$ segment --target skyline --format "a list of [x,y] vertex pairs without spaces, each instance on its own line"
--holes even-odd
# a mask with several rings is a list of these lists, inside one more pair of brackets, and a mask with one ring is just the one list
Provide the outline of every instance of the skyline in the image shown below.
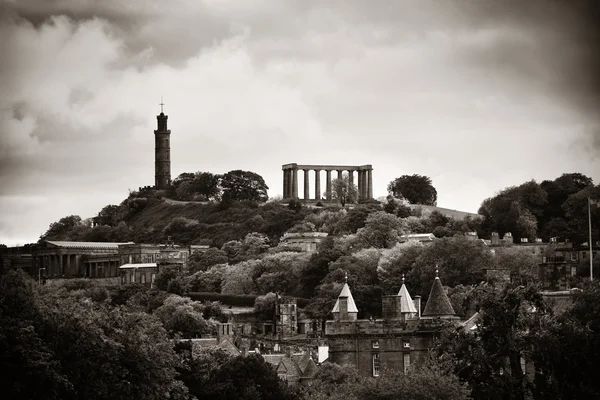
[[373,165],[374,197],[385,196],[388,182],[404,174],[429,175],[438,192],[438,206],[476,213],[482,201],[505,188],[532,180],[554,179],[563,173],[582,172],[600,183],[600,93],[599,30],[592,17],[599,13],[598,2],[580,1],[567,8],[561,1],[490,2],[381,1],[376,8],[365,1],[340,2],[282,1],[174,1],[167,7],[149,0],[127,2],[0,0],[0,46],[3,56],[0,67],[0,169],[0,243],[11,245],[35,242],[51,223],[71,214],[92,218],[107,204],[119,204],[131,190],[154,183],[154,131],[163,96],[171,134],[172,179],[182,172],[248,170],[264,176],[271,197],[282,193],[282,163]]

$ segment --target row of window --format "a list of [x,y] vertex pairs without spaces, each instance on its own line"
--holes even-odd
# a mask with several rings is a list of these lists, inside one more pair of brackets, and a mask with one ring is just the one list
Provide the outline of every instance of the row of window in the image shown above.
[[[379,340],[373,340],[372,343],[372,348],[375,349],[379,349],[380,347]],[[404,340],[403,343],[403,348],[406,349],[410,349],[410,341],[406,340]]]

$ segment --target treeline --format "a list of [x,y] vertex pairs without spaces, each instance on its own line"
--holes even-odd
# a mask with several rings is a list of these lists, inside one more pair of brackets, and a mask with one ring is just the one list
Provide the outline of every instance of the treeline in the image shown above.
[[[577,244],[588,242],[588,215],[587,198],[600,199],[600,185],[593,185],[593,179],[579,173],[571,173],[562,175],[554,180],[546,180],[539,183],[532,181],[517,186],[506,188],[495,196],[484,200],[479,210],[484,219],[480,232],[485,236],[489,236],[492,231],[497,231],[502,235],[507,232],[511,232],[517,241],[524,237],[530,239],[539,237],[547,241],[553,236],[561,240],[568,239]],[[592,217],[593,237],[598,238],[600,234],[600,214],[594,206],[592,210]]]

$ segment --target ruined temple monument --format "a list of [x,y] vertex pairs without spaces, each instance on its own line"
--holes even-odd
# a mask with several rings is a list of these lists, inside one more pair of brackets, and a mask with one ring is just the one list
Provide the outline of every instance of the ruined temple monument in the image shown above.
[[168,116],[164,114],[163,109],[164,104],[161,98],[161,112],[157,117],[157,121],[158,125],[156,130],[154,130],[155,140],[155,187],[158,189],[167,189],[171,184],[170,142],[170,137],[171,131],[167,129],[167,122]]
[[[318,201],[323,200],[328,201],[332,201],[332,171],[337,171],[337,178],[341,178],[344,171],[348,172],[350,185],[354,183],[354,173],[357,172],[358,188],[358,198],[359,202],[373,200],[372,165],[369,164],[360,166],[334,165],[302,165],[294,163],[282,165],[283,175],[283,196],[284,200],[293,199],[299,199],[298,190],[298,171],[303,170],[304,186],[303,200],[308,201]],[[309,195],[310,185],[309,173],[314,170],[315,194],[312,200]],[[325,198],[321,197],[321,171],[325,171],[326,175],[325,192]]]

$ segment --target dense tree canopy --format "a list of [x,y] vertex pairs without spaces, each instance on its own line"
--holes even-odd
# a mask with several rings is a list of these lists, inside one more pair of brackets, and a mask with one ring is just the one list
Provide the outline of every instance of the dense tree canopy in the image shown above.
[[392,181],[388,186],[388,192],[398,198],[403,198],[407,200],[412,204],[430,205],[435,206],[437,203],[437,192],[429,177],[416,174],[411,175],[404,175]]
[[243,201],[264,202],[268,200],[268,195],[267,193],[268,187],[261,176],[253,172],[238,170],[233,170],[223,175],[221,181],[221,185],[223,192],[223,199],[227,199],[229,201]]
[[[547,241],[553,236],[561,240],[568,239],[576,243],[587,241],[587,197],[600,199],[600,186],[594,186],[591,178],[579,173],[571,173],[562,175],[554,180],[546,180],[539,184],[534,181],[527,182],[521,185],[508,188],[501,191],[495,196],[484,200],[479,210],[484,219],[480,232],[486,237],[493,231],[499,232],[501,236],[510,231],[517,242],[522,238],[530,238],[540,237]],[[600,237],[600,211],[593,209],[592,214],[593,237]]]

